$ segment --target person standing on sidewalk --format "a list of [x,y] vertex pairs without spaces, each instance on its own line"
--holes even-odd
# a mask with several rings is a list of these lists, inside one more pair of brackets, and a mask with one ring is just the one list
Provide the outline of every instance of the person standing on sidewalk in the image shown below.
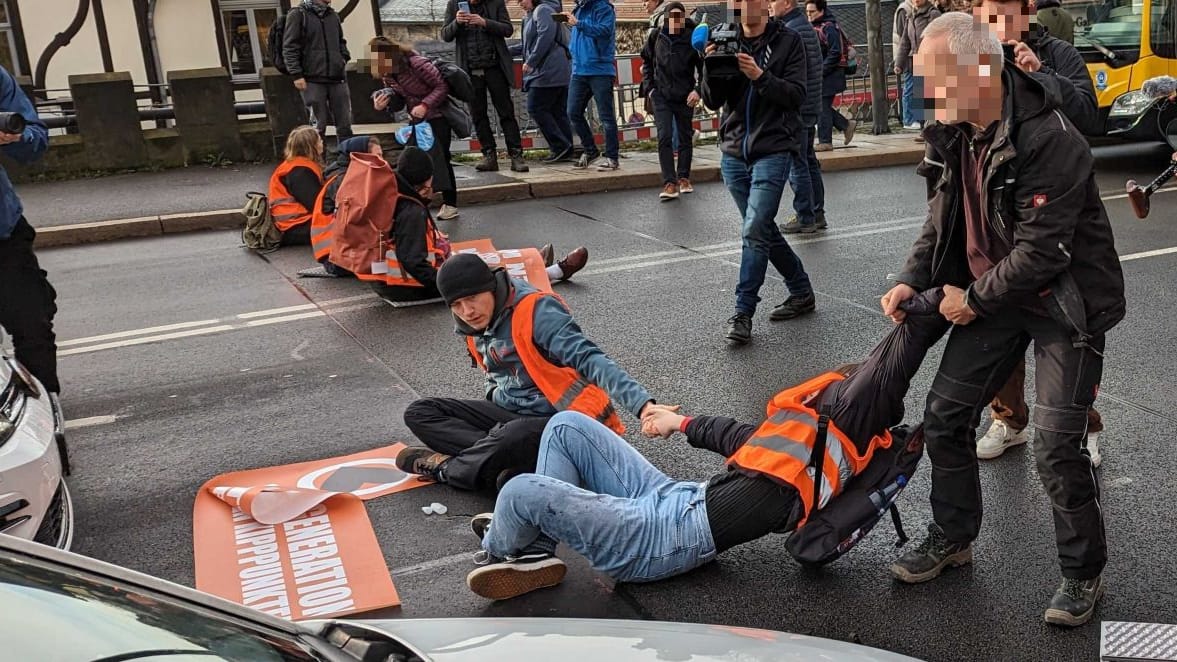
[[847,120],[833,105],[834,97],[846,90],[846,67],[843,57],[848,46],[843,43],[844,35],[832,11],[828,8],[827,0],[810,0],[806,6],[808,18],[817,31],[823,54],[822,108],[817,130],[818,142],[816,151],[832,151],[832,133],[834,128],[843,133],[844,144],[848,145],[852,141],[857,124],[855,120]]
[[824,211],[824,183],[822,179],[821,168],[814,149],[816,126],[821,112],[822,96],[822,52],[817,34],[796,0],[772,0],[771,6],[774,17],[799,34],[804,46],[806,62],[806,95],[800,111],[802,127],[799,158],[791,165],[789,176],[789,182],[794,194],[793,206],[795,213],[780,229],[786,234],[810,233],[827,228]]
[[[0,326],[11,335],[16,359],[30,371],[52,395],[61,391],[57,373],[56,348],[53,321],[56,312],[56,293],[39,264],[33,248],[36,232],[23,215],[23,206],[4,168],[0,165]],[[26,125],[21,133],[0,132],[0,152],[19,163],[26,164],[34,162],[43,156],[48,146],[48,130],[38,116],[34,106],[8,71],[0,65],[0,112],[16,113],[24,118]]]
[[702,70],[702,58],[691,44],[691,32],[695,25],[687,18],[685,8],[680,1],[666,3],[666,19],[665,26],[650,34],[642,52],[642,83],[639,95],[650,99],[654,107],[655,121],[658,137],[659,160],[664,182],[660,195],[662,201],[677,199],[680,193],[693,193],[690,177],[693,149],[692,140],[683,141],[676,153],[672,138],[676,135],[691,136],[694,110],[700,101],[698,90],[699,80]]
[[[916,84],[916,80],[913,70],[913,55],[918,52],[924,31],[930,22],[939,17],[942,13],[931,0],[911,0],[912,10],[907,17],[907,24],[901,36],[895,59],[895,74],[904,77],[906,89],[908,79],[912,81],[913,91]],[[923,128],[923,116],[922,109],[918,112],[913,108],[913,116],[914,120],[911,124],[905,123],[905,128],[917,130]],[[923,142],[922,136],[916,136],[916,142]],[[907,113],[905,109],[905,118]]]
[[907,30],[908,20],[914,9],[911,0],[903,0],[898,6],[893,17],[892,48],[893,57],[892,64],[892,70],[896,71],[901,88],[901,120],[904,128],[915,130],[921,128],[920,122],[924,111],[916,106],[916,87],[915,82],[909,67],[905,72],[900,65],[900,46]]
[[527,110],[547,142],[550,156],[544,163],[555,163],[569,160],[573,157],[572,130],[567,113],[568,88],[571,75],[570,32],[553,18],[560,8],[560,0],[518,0],[520,6],[526,13],[523,20],[522,39],[519,54],[523,60],[523,87],[527,95]]
[[[805,100],[807,75],[804,44],[797,33],[771,18],[768,0],[727,0],[730,11],[739,10],[738,64],[740,73],[731,78],[709,72],[708,57],[704,57],[702,97],[707,108],[723,111],[719,134],[722,176],[741,214],[742,252],[734,315],[727,321],[725,336],[730,346],[742,346],[751,341],[752,321],[770,262],[785,280],[790,296],[769,315],[773,321],[790,319],[816,310],[813,288],[799,257],[794,253],[774,221],[792,164],[800,158],[801,108]],[[704,53],[711,54],[717,46],[708,43]]]
[[338,141],[352,137],[352,112],[350,94],[346,79],[346,67],[351,58],[344,35],[340,17],[331,6],[331,0],[303,0],[301,4],[291,9],[285,23],[282,48],[284,62],[305,103],[313,112],[316,129],[325,140],[329,117],[334,120]]
[[598,165],[598,171],[613,171],[619,168],[619,143],[613,84],[616,75],[615,56],[616,19],[614,7],[608,0],[578,0],[571,14],[562,14],[571,28],[572,75],[569,90],[568,115],[572,125],[582,144],[583,152],[574,166],[585,170],[601,157],[586,115],[590,98],[594,101],[604,134],[604,161]]
[[520,130],[515,115],[514,104],[511,94],[515,79],[512,59],[505,41],[515,32],[504,0],[449,0],[441,35],[443,41],[455,43],[457,65],[470,75],[474,94],[469,105],[484,158],[475,166],[476,170],[486,172],[498,171],[497,146],[488,113],[487,99],[488,93],[497,113],[510,158],[512,171],[526,173],[529,169],[524,160]]

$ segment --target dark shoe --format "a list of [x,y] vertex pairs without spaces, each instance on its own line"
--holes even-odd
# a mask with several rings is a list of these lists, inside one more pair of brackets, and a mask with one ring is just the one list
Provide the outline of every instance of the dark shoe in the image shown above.
[[845,131],[843,132],[844,136],[844,145],[849,145],[853,139],[856,131],[857,121],[853,120],[849,120]]
[[738,312],[727,321],[727,328],[725,336],[730,346],[741,346],[746,344],[751,341],[752,317],[742,312]]
[[785,234],[811,234],[817,231],[815,223],[801,223],[797,216],[792,216],[785,224],[781,226],[781,231]]
[[472,531],[480,540],[484,539],[486,532],[490,525],[493,517],[493,513],[481,513],[473,517],[470,522],[470,526]]
[[780,321],[792,319],[815,311],[815,297],[812,293],[804,296],[798,295],[790,295],[784,302],[773,309],[769,316],[770,321]]
[[524,173],[529,172],[529,167],[525,161],[522,153],[510,154],[510,159],[511,163],[510,170],[514,172]]
[[1045,622],[1060,626],[1075,627],[1087,623],[1091,618],[1098,602],[1104,593],[1104,584],[1101,575],[1088,580],[1064,579],[1062,584],[1053,596],[1044,614]]
[[573,148],[569,147],[558,153],[552,152],[549,157],[543,160],[543,164],[553,164],[563,162],[571,159],[574,153]]
[[564,281],[569,280],[573,275],[584,268],[587,263],[588,257],[588,249],[582,246],[575,249],[569,253],[557,263],[562,272],[562,276],[557,280]]
[[563,561],[553,555],[543,554],[526,556],[511,560],[502,560],[485,555],[487,564],[470,572],[467,577],[467,586],[477,595],[493,600],[503,600],[517,597],[536,590],[557,585],[561,583],[566,573],[566,567]]
[[450,460],[451,456],[435,452],[428,448],[420,447],[407,447],[398,453],[395,459],[395,463],[398,469],[407,473],[424,476],[436,482],[442,483],[446,482],[442,470],[445,463]]
[[587,169],[600,158],[600,153],[583,152],[574,164],[574,168],[581,169]]
[[496,478],[495,486],[496,494],[501,491],[508,482],[515,477],[526,472],[525,470],[518,468],[509,468],[501,471]]
[[548,267],[553,265],[555,261],[554,248],[552,244],[548,243],[539,249],[540,254],[543,260],[544,266]]
[[605,158],[604,161],[597,166],[597,172],[609,172],[619,170],[619,163],[617,159],[611,158]]
[[912,584],[926,582],[938,577],[945,567],[957,567],[971,563],[972,559],[971,543],[953,543],[949,541],[940,527],[933,523],[928,526],[929,533],[927,537],[916,549],[906,553],[891,565],[891,571],[893,576],[903,582]]
[[499,170],[499,167],[496,153],[492,152],[484,153],[483,157],[475,166],[475,170],[482,172],[494,172]]
[[816,211],[815,214],[815,227],[819,230],[824,230],[828,227],[824,211]]

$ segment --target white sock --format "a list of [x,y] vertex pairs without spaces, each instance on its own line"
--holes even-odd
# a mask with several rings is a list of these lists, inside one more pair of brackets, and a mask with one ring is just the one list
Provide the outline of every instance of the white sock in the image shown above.
[[558,264],[553,264],[553,265],[546,267],[546,272],[550,280],[558,280],[563,278],[564,274],[562,270]]

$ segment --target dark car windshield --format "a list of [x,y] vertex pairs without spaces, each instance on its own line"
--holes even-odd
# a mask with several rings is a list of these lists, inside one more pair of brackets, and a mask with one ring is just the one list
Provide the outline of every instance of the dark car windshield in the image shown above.
[[2,658],[11,660],[66,661],[93,661],[105,658],[178,661],[185,660],[245,662],[310,662],[320,659],[281,633],[275,633],[161,596],[77,572],[68,572],[46,565],[0,554],[0,634],[4,634]]

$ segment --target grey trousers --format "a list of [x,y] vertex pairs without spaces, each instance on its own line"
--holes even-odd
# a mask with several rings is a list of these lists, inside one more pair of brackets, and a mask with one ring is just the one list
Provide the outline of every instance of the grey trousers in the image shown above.
[[340,140],[352,137],[352,112],[350,94],[346,81],[334,83],[319,83],[307,81],[305,90],[301,93],[304,102],[311,111],[313,122],[321,137],[325,137],[328,124],[332,123],[336,126],[337,136]]

